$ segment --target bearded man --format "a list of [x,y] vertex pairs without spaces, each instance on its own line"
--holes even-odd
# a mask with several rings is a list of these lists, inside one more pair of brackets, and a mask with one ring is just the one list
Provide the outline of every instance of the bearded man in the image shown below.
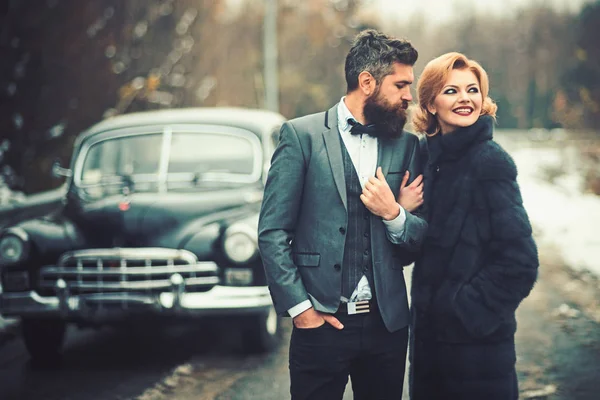
[[413,213],[423,203],[418,137],[403,130],[408,106],[412,99],[410,87],[414,80],[413,67],[419,54],[408,41],[390,37],[374,30],[367,30],[358,34],[346,58],[345,67],[347,94],[328,111],[291,120],[283,125],[267,179],[259,223],[259,245],[274,306],[279,314],[292,316],[294,325],[290,345],[289,363],[292,399],[341,399],[350,375],[355,399],[400,399],[402,395],[408,337],[409,313],[403,269],[422,243],[428,224]]

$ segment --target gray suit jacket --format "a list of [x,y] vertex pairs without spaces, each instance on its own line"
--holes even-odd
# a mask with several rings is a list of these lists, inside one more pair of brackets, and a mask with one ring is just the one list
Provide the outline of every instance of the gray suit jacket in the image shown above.
[[[273,302],[278,313],[287,316],[287,310],[307,299],[311,301],[315,309],[327,313],[334,313],[338,309],[342,288],[340,267],[343,261],[345,241],[344,231],[348,223],[346,207],[347,198],[342,155],[343,143],[339,134],[336,105],[328,111],[303,117],[286,122],[281,128],[279,144],[273,156],[266,184],[259,222],[259,246]],[[381,218],[371,214],[371,243],[375,291],[383,320],[388,330],[392,332],[409,325],[409,314],[403,267],[411,261],[410,256],[419,250],[427,228],[425,220],[407,212],[407,216],[402,243],[394,244],[386,237],[386,228]],[[397,195],[405,171],[409,169],[411,180],[419,175],[421,166],[418,137],[405,131],[399,138],[379,140],[378,162],[393,192]]]

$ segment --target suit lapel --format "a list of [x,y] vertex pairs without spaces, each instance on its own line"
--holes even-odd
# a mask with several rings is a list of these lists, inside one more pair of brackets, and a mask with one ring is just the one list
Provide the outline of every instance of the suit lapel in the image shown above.
[[387,176],[390,168],[393,154],[393,147],[394,142],[390,139],[378,139],[378,159],[377,166],[381,166],[384,176]]
[[326,113],[326,118],[325,123],[326,129],[323,133],[323,136],[333,176],[337,189],[344,206],[347,211],[347,199],[346,186],[342,153],[342,147],[341,139],[338,127],[338,121],[337,104]]

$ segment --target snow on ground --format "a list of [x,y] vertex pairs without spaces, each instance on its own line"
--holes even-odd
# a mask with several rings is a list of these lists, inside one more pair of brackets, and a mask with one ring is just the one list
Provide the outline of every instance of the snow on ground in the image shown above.
[[584,193],[580,167],[580,159],[574,146],[563,143],[552,147],[522,146],[517,147],[505,146],[516,162],[519,174],[518,179],[525,207],[535,230],[538,245],[547,244],[555,246],[566,263],[573,269],[589,271],[600,277],[600,197],[592,193]]

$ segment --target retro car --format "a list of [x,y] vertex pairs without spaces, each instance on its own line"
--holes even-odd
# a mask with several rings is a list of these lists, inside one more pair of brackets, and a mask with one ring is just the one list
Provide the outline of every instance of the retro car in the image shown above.
[[239,321],[244,346],[249,349],[267,351],[276,344],[280,333],[279,319],[272,305],[257,245],[257,225],[264,183],[283,117],[270,111],[230,108],[192,108],[140,112],[113,117],[98,123],[78,136],[69,169],[54,165],[54,175],[67,176],[65,196],[59,208],[40,218],[25,220],[3,228],[0,234],[0,310],[3,316],[21,318],[23,338],[32,359],[50,360],[60,355],[67,324],[80,326],[114,324],[139,316],[199,317],[216,316],[235,317]]

